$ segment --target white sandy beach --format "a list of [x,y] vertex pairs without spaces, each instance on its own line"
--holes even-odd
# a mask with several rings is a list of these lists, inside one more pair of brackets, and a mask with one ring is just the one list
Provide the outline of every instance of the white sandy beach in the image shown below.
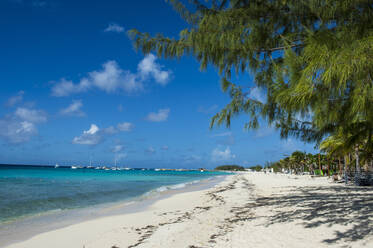
[[10,248],[76,248],[153,247],[172,248],[183,247],[187,248],[218,247],[226,248],[263,247],[373,247],[373,188],[346,187],[342,185],[328,182],[327,178],[312,178],[308,176],[293,176],[257,173],[242,173],[229,176],[222,182],[210,189],[177,194],[155,202],[144,211],[95,219],[37,235],[28,240],[8,246]]

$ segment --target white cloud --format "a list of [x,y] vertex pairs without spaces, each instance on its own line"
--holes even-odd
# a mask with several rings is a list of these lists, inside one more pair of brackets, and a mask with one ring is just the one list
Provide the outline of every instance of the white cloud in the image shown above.
[[68,96],[74,94],[86,92],[90,89],[95,88],[109,93],[113,93],[119,91],[123,91],[129,93],[137,92],[144,89],[143,81],[149,80],[153,78],[157,83],[163,85],[167,84],[170,78],[170,71],[162,71],[161,66],[155,62],[155,56],[151,54],[145,57],[138,65],[138,71],[135,73],[121,69],[116,61],[108,61],[102,65],[102,69],[90,72],[89,72],[87,77],[83,78],[77,83],[65,79],[61,79],[59,82],[55,82],[52,88],[51,93],[53,96],[60,97]]
[[129,93],[144,89],[143,88],[142,82],[136,80],[136,76],[130,72],[122,70],[115,61],[108,61],[102,65],[102,69],[97,71],[93,71],[89,73],[87,78],[81,79],[79,83],[75,84],[71,81],[67,81],[64,79],[54,85],[52,89],[52,95],[58,97],[67,96],[72,94],[81,93],[86,91],[91,88],[95,87],[108,93],[112,93],[118,90],[123,90]]
[[55,83],[55,84],[52,88],[52,95],[58,97],[69,96],[69,95],[83,92],[87,91],[90,87],[90,84],[87,79],[82,79],[79,84],[75,84],[71,81],[65,80],[66,79],[61,79],[60,81]]
[[160,65],[156,62],[157,57],[152,54],[148,54],[138,65],[138,71],[141,77],[144,79],[149,77],[153,77],[158,84],[164,85],[168,84],[169,81],[171,76],[171,71],[164,71],[162,70]]
[[89,130],[88,131],[84,131],[84,134],[88,134],[92,135],[96,134],[99,130],[98,126],[94,124],[91,124],[91,126]]
[[249,93],[249,98],[251,98],[262,103],[265,103],[266,101],[266,96],[265,92],[261,89],[258,87],[256,86],[252,88],[251,89]]
[[111,126],[107,128],[105,128],[101,131],[105,134],[114,134],[118,133],[118,131],[115,127]]
[[157,111],[159,112],[152,112],[148,114],[146,118],[148,121],[155,122],[159,122],[166,121],[168,118],[170,110],[171,109],[167,108],[165,109],[161,109]]
[[103,139],[103,137],[102,133],[97,125],[93,124],[91,124],[91,126],[89,130],[85,131],[83,131],[83,134],[74,138],[72,142],[73,144],[90,145],[96,145],[100,143]]
[[38,131],[36,125],[36,124],[41,123],[47,121],[46,113],[42,110],[38,110],[25,108],[18,108],[15,112],[6,116],[0,120],[0,137],[4,138],[8,142],[14,144],[18,144],[26,142],[30,140],[33,136],[37,135]]
[[122,145],[115,145],[112,150],[113,153],[117,153],[122,151],[124,148]]
[[40,110],[30,109],[21,107],[16,109],[15,116],[16,116],[21,119],[28,122],[34,123],[38,123],[45,122],[47,119],[46,114],[44,111]]
[[110,23],[104,31],[107,32],[123,33],[125,31],[124,27],[123,27],[116,23]]
[[122,122],[124,123],[119,123],[117,126],[118,130],[121,131],[129,132],[130,131],[134,128],[134,125],[132,123],[126,122]]
[[65,115],[77,116],[81,117],[85,116],[85,114],[81,109],[83,106],[83,104],[81,100],[74,100],[69,106],[65,108],[60,111],[60,114]]
[[17,93],[18,94],[14,96],[9,98],[7,102],[6,101],[6,106],[11,107],[23,101],[24,91],[21,91]]
[[89,80],[92,85],[95,86],[101,90],[105,91],[108,93],[112,93],[118,89],[122,89],[126,91],[126,92],[130,92],[142,89],[142,83],[136,80],[136,76],[131,73],[127,71],[123,71],[118,65],[115,61],[109,61],[103,64],[103,69],[98,71],[94,71],[89,73]]
[[121,151],[125,150],[123,145],[116,145],[112,148],[112,152],[115,153],[115,161],[118,162],[122,159],[127,157],[127,153]]
[[31,137],[37,134],[37,130],[35,124],[32,123],[27,121],[20,121],[12,119],[0,119],[0,137],[4,138],[6,140],[10,143],[15,144],[23,143],[28,141],[32,138]]
[[146,149],[145,152],[149,154],[153,154],[157,151],[152,147],[150,147]]
[[95,124],[91,124],[90,129],[85,131],[79,136],[74,137],[72,142],[73,144],[90,145],[96,145],[103,142],[107,136],[110,136],[116,134],[120,131],[126,131],[124,130],[119,128],[123,123],[116,125],[119,127],[118,128],[111,126],[110,126],[106,128],[101,128],[101,129]]
[[234,159],[236,157],[235,155],[231,153],[231,151],[229,147],[228,146],[225,150],[221,150],[218,148],[214,149],[211,154],[211,160],[215,162],[224,161],[228,161]]

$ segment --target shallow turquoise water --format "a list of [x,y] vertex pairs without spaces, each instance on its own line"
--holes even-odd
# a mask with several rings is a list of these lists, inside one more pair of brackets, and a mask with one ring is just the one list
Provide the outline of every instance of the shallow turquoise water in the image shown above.
[[180,171],[129,170],[111,171],[88,169],[53,168],[41,167],[17,166],[0,166],[0,222],[9,221],[16,219],[21,216],[27,216],[39,214],[48,211],[80,208],[105,203],[120,201],[140,196],[153,190],[163,190],[168,188],[163,186],[178,188],[182,187],[187,183],[204,179],[218,175],[224,175],[220,172]]

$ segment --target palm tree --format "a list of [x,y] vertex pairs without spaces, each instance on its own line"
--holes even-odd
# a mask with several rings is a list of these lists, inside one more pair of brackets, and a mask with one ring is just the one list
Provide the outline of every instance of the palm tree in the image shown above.
[[323,140],[320,145],[320,150],[326,152],[326,154],[328,158],[328,160],[335,158],[339,158],[345,154],[345,144],[343,140],[343,136],[334,136],[332,135]]

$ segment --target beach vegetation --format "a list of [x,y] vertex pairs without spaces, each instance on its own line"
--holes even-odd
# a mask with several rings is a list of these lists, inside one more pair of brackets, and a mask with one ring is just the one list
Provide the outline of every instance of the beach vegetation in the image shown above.
[[222,165],[217,167],[216,166],[215,170],[219,170],[234,171],[244,171],[245,169],[244,167],[237,165]]
[[260,165],[256,165],[256,166],[247,167],[251,170],[256,171],[260,171],[264,168]]
[[[305,142],[314,143],[325,152],[326,167],[329,172],[337,159],[345,164],[344,171],[354,162],[356,175],[360,174],[362,168],[373,171],[373,21],[373,6],[371,0],[311,0],[307,1],[291,0],[274,1],[270,0],[232,0],[192,1],[188,4],[175,0],[167,0],[186,22],[186,28],[180,31],[179,37],[175,38],[159,34],[152,35],[135,30],[128,31],[135,47],[145,53],[155,52],[159,57],[179,59],[184,56],[193,56],[199,61],[202,71],[212,64],[220,73],[222,90],[228,94],[231,100],[228,104],[212,117],[211,127],[222,125],[229,127],[233,118],[240,115],[247,116],[246,129],[255,129],[262,125],[272,126],[279,130],[282,138],[295,137]],[[314,158],[300,159],[300,154],[292,154],[286,162],[290,170],[301,171],[308,169],[321,171],[321,155],[317,155],[318,162],[315,166]],[[231,75],[251,74],[254,83],[235,82]],[[258,88],[266,96],[261,99],[253,97],[251,91]]]

